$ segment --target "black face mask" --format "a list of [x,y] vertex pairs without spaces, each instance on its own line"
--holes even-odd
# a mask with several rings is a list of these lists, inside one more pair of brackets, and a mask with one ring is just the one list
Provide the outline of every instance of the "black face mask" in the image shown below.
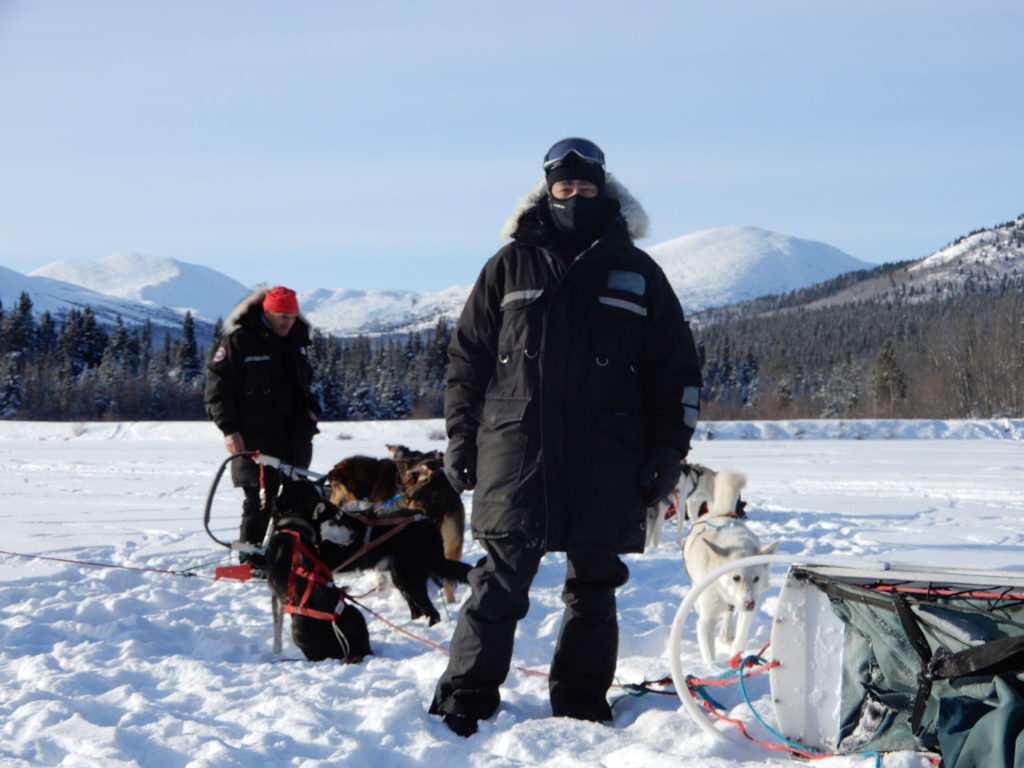
[[606,199],[602,194],[590,198],[577,194],[562,201],[549,195],[548,204],[552,219],[557,229],[564,235],[577,242],[589,245],[601,232],[605,223]]

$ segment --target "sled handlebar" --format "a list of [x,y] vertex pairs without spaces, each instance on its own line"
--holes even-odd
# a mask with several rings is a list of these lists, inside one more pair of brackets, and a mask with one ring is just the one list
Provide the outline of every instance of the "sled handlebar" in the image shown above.
[[253,459],[256,463],[273,468],[289,479],[293,480],[311,478],[318,481],[324,479],[326,475],[316,473],[287,463],[276,457],[257,451],[245,451],[233,454],[224,460],[219,466],[207,496],[204,511],[204,527],[209,537],[218,544],[232,550],[232,543],[221,540],[212,531],[210,527],[210,518],[213,499],[217,488],[224,472],[231,461],[240,457]]
[[259,451],[256,451],[251,454],[254,461],[262,465],[274,468],[291,480],[310,478],[318,480],[323,479],[326,475],[314,472],[308,469],[292,465],[276,457],[265,454]]
[[258,452],[241,452],[230,456],[223,461],[218,468],[207,496],[204,511],[204,527],[209,537],[218,544],[227,548],[231,549],[231,543],[223,541],[216,536],[212,531],[210,527],[210,517],[213,499],[218,485],[223,474],[229,463],[237,457],[242,456],[255,457]]

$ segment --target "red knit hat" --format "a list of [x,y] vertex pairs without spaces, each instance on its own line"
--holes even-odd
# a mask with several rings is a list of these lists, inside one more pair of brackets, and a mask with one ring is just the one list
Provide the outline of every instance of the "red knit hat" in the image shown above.
[[266,311],[283,314],[299,314],[299,305],[294,291],[282,286],[276,286],[267,291],[262,303],[262,307]]

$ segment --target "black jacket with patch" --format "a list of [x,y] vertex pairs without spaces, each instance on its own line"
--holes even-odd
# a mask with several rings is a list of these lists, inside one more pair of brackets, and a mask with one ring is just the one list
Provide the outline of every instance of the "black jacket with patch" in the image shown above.
[[[632,242],[627,220],[618,215],[600,238],[570,264],[556,253],[542,196],[516,218],[514,239],[487,262],[453,331],[445,406],[447,434],[476,437],[477,481],[473,497],[472,528],[475,537],[501,537],[514,533],[550,551],[592,547],[619,553],[643,551],[646,514],[641,493],[641,468],[651,447],[670,444],[685,457],[696,421],[701,378],[695,345],[677,298],[659,266]],[[610,180],[609,195],[621,201],[628,193]],[[630,212],[636,204],[630,197],[622,208]]]
[[[205,390],[206,414],[225,435],[240,431],[248,450],[259,450],[298,466],[308,466],[312,452],[311,440],[318,430],[308,412],[319,414],[320,406],[312,390],[312,369],[305,350],[311,344],[309,324],[300,316],[286,337],[278,337],[265,324],[262,317],[263,291],[257,291],[239,304],[229,318],[225,334],[208,365],[208,377]],[[235,462],[243,467],[256,464]],[[236,483],[246,480],[235,476]]]

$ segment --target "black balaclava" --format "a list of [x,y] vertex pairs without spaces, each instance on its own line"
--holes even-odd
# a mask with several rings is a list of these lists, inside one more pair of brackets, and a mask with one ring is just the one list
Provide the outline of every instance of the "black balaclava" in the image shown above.
[[[555,234],[561,248],[569,257],[575,257],[601,235],[607,224],[608,200],[605,194],[605,170],[596,163],[571,158],[564,163],[546,173],[546,182],[548,190],[547,204],[551,219],[557,230]],[[578,194],[564,200],[555,199],[550,193],[553,183],[563,180],[580,180],[592,182],[598,186],[599,194],[591,199]]]

